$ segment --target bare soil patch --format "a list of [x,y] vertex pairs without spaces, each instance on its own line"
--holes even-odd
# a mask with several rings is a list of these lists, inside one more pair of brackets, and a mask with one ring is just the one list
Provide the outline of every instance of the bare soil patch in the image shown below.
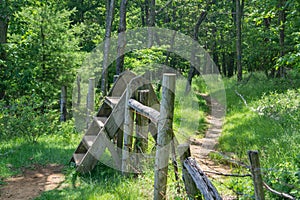
[[6,184],[0,188],[0,200],[27,200],[32,199],[40,195],[42,192],[55,189],[64,187],[63,183],[65,179],[65,177],[62,173],[63,166],[54,164],[51,164],[43,167],[38,165],[34,165],[33,169],[22,169],[22,174],[17,176],[11,177],[5,180]]
[[[210,109],[210,113],[207,117],[207,119],[209,126],[205,134],[204,138],[200,139],[191,139],[191,145],[190,145],[192,157],[194,157],[204,172],[207,171],[225,174],[231,174],[231,168],[228,166],[223,164],[217,163],[210,159],[209,154],[211,152],[215,152],[218,142],[220,136],[222,131],[222,126],[225,115],[225,108],[221,104],[211,97],[204,94],[200,94],[206,101]],[[205,173],[208,177],[221,182],[224,177],[220,175],[213,173]],[[224,195],[220,194],[224,200],[228,200],[237,199],[232,195],[227,195],[229,194]]]

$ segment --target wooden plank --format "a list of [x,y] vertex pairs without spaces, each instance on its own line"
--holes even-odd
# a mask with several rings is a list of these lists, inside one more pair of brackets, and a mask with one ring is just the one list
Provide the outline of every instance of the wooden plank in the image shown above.
[[113,139],[117,133],[119,128],[123,126],[124,121],[125,103],[126,97],[126,93],[124,93],[120,99],[119,102],[114,108],[111,114],[108,118],[105,124],[105,129],[110,139]]
[[84,173],[91,171],[95,166],[104,152],[106,148],[106,140],[105,133],[104,131],[100,131],[100,132],[94,141],[93,145],[91,146],[85,156],[79,164],[77,168],[77,171]]
[[94,117],[95,122],[96,122],[100,129],[104,127],[104,125],[106,122],[108,118],[109,117]]
[[[217,190],[213,185],[211,182],[204,173],[200,167],[197,163],[195,159],[188,157],[184,162],[184,167],[190,175],[191,176],[193,181],[197,188],[203,196],[205,200],[222,200],[222,199]],[[190,191],[190,193],[194,194],[198,194],[197,193],[196,191]],[[190,185],[193,185],[193,183],[190,183]],[[195,195],[194,197],[191,198],[195,198]]]
[[80,165],[79,164],[84,157],[86,155],[83,153],[74,153],[73,156],[74,161],[76,165]]
[[105,103],[106,103],[112,108],[114,108],[118,103],[120,99],[120,97],[107,97],[109,96],[105,97]]
[[97,121],[94,119],[88,128],[85,134],[86,135],[97,135],[103,126],[101,127],[98,123],[97,125]]
[[88,149],[93,145],[94,141],[95,140],[97,136],[91,135],[86,135],[85,137],[84,135],[82,142],[83,140],[83,143],[87,149]]
[[133,109],[139,114],[149,119],[156,125],[157,125],[160,114],[160,112],[156,110],[155,109],[148,106],[146,106],[139,102],[133,99],[130,99],[128,102],[128,106]]
[[121,73],[115,82],[115,83],[112,88],[108,94],[108,96],[115,96],[119,97],[123,95],[123,94],[126,89],[128,83],[136,76],[133,72],[127,70],[122,73]]

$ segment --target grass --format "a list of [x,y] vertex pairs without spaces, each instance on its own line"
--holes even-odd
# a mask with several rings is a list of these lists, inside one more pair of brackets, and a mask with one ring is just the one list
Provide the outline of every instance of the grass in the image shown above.
[[[249,164],[247,153],[248,150],[258,150],[260,154],[260,159],[264,181],[270,185],[276,190],[292,194],[298,199],[300,196],[300,189],[298,186],[300,182],[300,154],[299,152],[300,138],[299,130],[300,110],[299,96],[300,92],[300,80],[298,75],[290,77],[287,79],[274,79],[268,80],[262,74],[256,73],[247,82],[237,85],[234,79],[229,79],[225,80],[227,100],[227,113],[223,129],[222,135],[219,141],[219,150],[231,155],[235,159],[243,162]],[[231,184],[237,179],[232,179],[230,184],[240,188],[237,189],[246,196],[240,196],[240,199],[248,199],[253,193],[250,179],[244,183],[239,183]],[[246,106],[242,100],[235,92],[236,91],[244,96],[248,106]],[[269,199],[277,199],[274,195],[267,193]],[[247,172],[240,168],[240,172]]]
[[52,163],[60,164],[65,165],[69,162],[70,157],[74,151],[74,147],[79,141],[81,137],[77,134],[72,134],[64,135],[54,134],[52,135],[44,135],[40,137],[37,143],[29,142],[25,139],[21,137],[17,138],[7,139],[9,140],[2,139],[1,143],[1,147],[0,174],[2,179],[6,178],[19,173],[21,168],[31,168],[34,164],[45,165]]
[[[150,163],[149,165],[145,166],[144,173],[137,177],[125,177],[115,170],[99,162],[93,171],[84,175],[77,176],[75,169],[67,165],[71,156],[81,139],[82,135],[74,132],[72,129],[72,123],[71,123],[59,131],[50,135],[41,135],[36,143],[28,142],[25,138],[17,137],[2,140],[0,154],[1,158],[0,163],[0,172],[1,180],[20,173],[22,168],[31,168],[37,165],[45,165],[54,163],[58,164],[65,165],[64,173],[66,176],[67,187],[44,192],[37,199],[41,200],[52,199],[86,199],[90,200],[97,199],[153,199],[154,171],[154,162]],[[183,142],[195,133],[201,138],[206,127],[205,116],[205,111],[207,108],[203,100],[199,101],[201,97],[194,92],[199,89],[200,85],[195,84],[191,93],[187,97],[184,93],[185,85],[185,80],[178,80],[176,87],[174,126],[175,132],[180,142]],[[171,162],[169,164],[168,187],[167,191],[169,199],[185,199],[185,194],[182,179],[178,182],[175,179],[174,170]],[[180,194],[177,193],[177,184],[181,190]],[[195,83],[202,82],[196,79]],[[179,172],[181,170],[179,165]]]
[[[262,74],[256,73],[247,81],[237,85],[235,79],[224,79],[227,98],[227,112],[221,138],[218,145],[219,150],[237,160],[244,162],[249,165],[247,154],[247,150],[259,150],[264,181],[276,190],[289,193],[300,199],[300,154],[298,149],[300,144],[299,123],[300,118],[299,109],[300,78],[297,74],[285,79],[266,79]],[[99,163],[91,173],[84,175],[77,176],[74,169],[66,166],[65,171],[68,187],[45,192],[37,199],[43,200],[48,199],[152,199],[154,176],[153,163],[146,168],[144,173],[137,178],[133,177],[124,177],[117,171]],[[20,173],[20,169],[24,167],[31,167],[37,164],[45,165],[51,163],[67,165],[70,158],[81,138],[80,134],[70,133],[70,131],[63,131],[50,135],[43,135],[39,138],[38,143],[30,143],[22,138],[2,139],[0,153],[1,158],[0,165],[1,179]],[[174,126],[175,133],[181,142],[192,136],[202,137],[206,126],[205,119],[207,108],[198,93],[205,90],[202,79],[194,79],[193,91],[187,97],[184,93],[185,80],[178,80],[176,87],[177,95],[175,101]],[[240,194],[238,199],[253,199],[253,188],[251,178],[226,178],[224,184],[213,181],[221,191],[228,187]],[[174,170],[170,164],[168,182],[168,198],[173,199],[185,199],[185,193],[177,194],[176,189],[177,183],[174,179]],[[242,168],[235,168],[233,173],[250,173]],[[247,101],[247,107],[235,92],[236,91],[241,94]],[[277,199],[274,195],[267,193],[267,199]],[[217,159],[222,159],[217,156],[211,156]],[[183,192],[183,186],[181,181],[180,186]]]

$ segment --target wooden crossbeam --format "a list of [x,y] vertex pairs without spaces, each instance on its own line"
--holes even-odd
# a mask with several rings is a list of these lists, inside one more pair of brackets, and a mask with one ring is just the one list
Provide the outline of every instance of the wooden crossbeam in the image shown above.
[[160,112],[150,107],[146,106],[139,102],[133,99],[130,99],[128,102],[128,106],[133,109],[139,114],[149,119],[155,124],[157,125],[160,114]]

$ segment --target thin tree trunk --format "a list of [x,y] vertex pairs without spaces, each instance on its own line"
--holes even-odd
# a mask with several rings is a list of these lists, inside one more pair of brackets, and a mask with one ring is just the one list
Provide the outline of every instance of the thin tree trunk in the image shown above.
[[126,42],[126,33],[125,35],[126,27],[126,10],[127,0],[123,0],[121,1],[120,10],[120,17],[118,33],[118,47],[117,51],[116,70],[116,75],[118,75],[122,72],[124,71],[124,53]]
[[237,80],[240,81],[242,80],[242,57],[241,40],[241,15],[242,17],[241,8],[241,4],[240,0],[236,0],[236,34],[236,47],[237,59],[236,63],[237,67]]
[[[155,0],[148,0],[149,4],[149,14],[148,23],[148,27],[154,27],[155,25],[155,14],[156,16],[155,7]],[[153,46],[154,38],[154,34],[152,30],[150,29],[148,32],[148,48],[151,48]]]
[[110,39],[113,19],[114,17],[114,0],[107,0],[106,23],[105,40],[103,54],[102,74],[101,85],[101,91],[104,97],[106,95],[108,84],[108,62],[110,46]]
[[147,26],[146,25],[146,20],[145,16],[146,16],[145,8],[145,4],[141,3],[140,3],[141,17],[142,28],[143,27]]
[[65,122],[67,119],[67,88],[66,86],[62,86],[61,90],[61,94],[60,109],[61,112],[60,121]]
[[[192,50],[191,57],[191,62],[189,71],[188,76],[188,78],[186,86],[185,93],[187,94],[189,93],[191,89],[192,79],[195,75],[196,74],[196,70],[193,64],[195,60],[195,50]],[[194,30],[193,39],[198,42],[198,40],[199,28],[201,24],[205,19],[207,15],[207,11],[203,11],[200,15],[196,24],[194,28]]]
[[[286,0],[279,0],[278,6],[279,12],[278,16],[279,30],[279,35],[280,53],[280,57],[283,57],[285,54],[285,25],[286,17],[285,8]],[[277,73],[277,77],[284,77],[284,67],[282,66],[281,65],[278,69]]]

